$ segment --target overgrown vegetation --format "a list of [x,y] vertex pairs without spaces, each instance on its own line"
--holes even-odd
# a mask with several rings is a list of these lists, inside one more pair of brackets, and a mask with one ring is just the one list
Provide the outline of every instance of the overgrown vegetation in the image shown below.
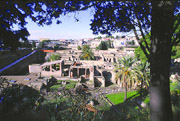
[[90,48],[90,46],[88,45],[83,45],[82,48],[82,54],[80,58],[82,60],[94,60],[95,59],[94,54]]
[[61,57],[60,54],[53,54],[49,57],[48,61],[51,61],[60,60]]
[[81,47],[79,46],[76,48],[79,50],[81,50]]
[[[69,90],[70,89],[75,88],[75,86],[77,82],[76,81],[68,80],[63,81],[65,80],[57,80],[57,83],[56,83],[50,87],[50,90],[55,91],[59,90],[57,89],[61,87],[66,87],[64,88]],[[64,83],[66,84],[61,84]]]
[[61,95],[56,94],[47,98],[47,99],[40,96],[40,92],[29,87],[21,85],[10,85],[6,79],[2,78],[0,78],[0,89],[2,89],[0,96],[0,119],[4,121],[36,121],[85,121],[90,120],[94,121],[103,119],[102,118],[102,113],[97,111],[94,107],[93,107],[89,105],[88,107],[88,99],[89,95],[85,92],[81,91],[77,93],[71,93],[71,92],[67,90],[72,87],[71,86],[67,87],[68,88],[61,92]]
[[124,96],[124,100],[128,99],[127,98],[127,92],[128,88],[136,87],[136,86],[138,83],[138,81],[136,77],[137,77],[136,73],[134,72],[134,68],[133,64],[134,64],[136,60],[133,58],[129,56],[125,56],[127,57],[123,57],[117,61],[119,62],[115,64],[115,67],[114,72],[116,73],[115,76],[115,80],[117,80],[119,85],[121,84],[124,89],[125,94]]
[[101,41],[101,44],[100,42],[99,46],[96,47],[96,50],[108,50],[108,48],[112,48],[111,41],[109,40],[107,41]]

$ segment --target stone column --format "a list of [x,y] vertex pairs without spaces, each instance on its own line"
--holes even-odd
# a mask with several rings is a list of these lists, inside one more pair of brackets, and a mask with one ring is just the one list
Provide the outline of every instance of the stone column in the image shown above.
[[62,70],[61,67],[61,63],[59,63],[59,70],[61,71]]
[[79,77],[79,68],[77,68],[77,77]]
[[118,85],[122,84],[120,83],[120,79],[118,77],[117,85]]
[[112,72],[112,78],[111,76],[112,83],[116,83],[115,76],[115,72]]
[[52,72],[52,65],[50,65],[50,72]]
[[87,78],[87,69],[85,67],[85,78]]
[[105,79],[102,79],[101,82],[102,83],[101,87],[105,87]]
[[94,67],[90,67],[90,75],[89,79],[94,81]]
[[59,63],[59,66],[60,76],[62,76],[62,72],[61,63]]
[[69,76],[71,79],[71,67],[69,70]]
[[69,77],[73,77],[73,68],[71,72],[70,70],[70,74],[71,76]]

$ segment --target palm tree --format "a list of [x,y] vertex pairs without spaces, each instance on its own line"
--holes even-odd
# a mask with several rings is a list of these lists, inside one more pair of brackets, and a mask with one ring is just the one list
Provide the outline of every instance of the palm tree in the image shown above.
[[88,45],[84,45],[82,48],[82,52],[81,59],[84,60],[94,60],[95,58],[94,59],[94,54]]
[[147,88],[149,87],[150,77],[150,67],[149,69],[150,64],[147,62],[141,63],[143,62],[139,63],[135,66],[134,70],[136,74],[137,75],[139,80],[140,80],[141,84],[140,91],[140,95],[142,95],[142,90],[144,86]]
[[124,100],[128,99],[127,98],[127,89],[133,87],[136,81],[136,77],[135,79],[136,76],[133,69],[133,65],[136,60],[133,58],[129,56],[125,56],[127,57],[121,57],[123,58],[119,59],[117,64],[115,64],[115,69],[114,71],[116,72],[115,77],[115,79],[121,82],[123,87],[125,88],[125,95]]

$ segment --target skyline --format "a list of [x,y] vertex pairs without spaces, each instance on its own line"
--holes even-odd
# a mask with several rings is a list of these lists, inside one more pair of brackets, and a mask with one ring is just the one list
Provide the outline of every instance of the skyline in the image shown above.
[[[79,12],[77,13],[70,13],[64,16],[61,16],[60,19],[63,22],[59,24],[56,24],[56,20],[53,20],[53,23],[50,25],[39,26],[34,22],[29,19],[27,19],[28,24],[26,26],[30,34],[31,35],[27,38],[30,40],[39,40],[40,38],[59,39],[78,39],[89,38],[93,38],[99,36],[107,36],[105,35],[100,34],[98,35],[94,35],[92,31],[91,29],[90,31],[90,25],[91,21],[89,20],[93,19],[93,9],[87,9],[89,10]],[[123,33],[115,33],[117,34],[113,34],[113,36],[119,35]],[[76,16],[76,18],[80,21],[75,21],[77,20],[73,17]]]
[[[30,34],[31,35],[27,38],[30,39],[48,38],[51,39],[75,39],[88,38],[92,38],[96,36],[94,35],[93,35],[91,30],[90,29],[90,19],[94,18],[93,17],[92,13],[91,15],[92,10],[88,9],[90,10],[80,12],[75,14],[76,13],[70,13],[64,16],[61,16],[60,20],[63,22],[60,24],[56,24],[56,20],[53,20],[53,23],[50,25],[39,26],[34,22],[33,22],[29,19],[27,19],[28,23],[26,26]],[[77,22],[74,17],[75,16],[80,20]]]

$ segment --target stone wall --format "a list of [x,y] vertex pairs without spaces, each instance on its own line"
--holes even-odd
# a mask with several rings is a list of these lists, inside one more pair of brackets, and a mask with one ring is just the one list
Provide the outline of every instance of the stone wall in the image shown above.
[[38,51],[28,57],[24,59],[16,64],[5,70],[0,73],[0,75],[24,75],[28,73],[29,73],[28,68],[29,65],[35,63],[43,63],[44,61],[45,53],[41,51]]
[[0,51],[0,69],[10,64],[20,58],[32,52],[32,50],[17,50],[16,52],[6,51]]
[[102,83],[98,86],[102,87],[105,87],[105,80],[103,76],[96,76],[95,79],[95,81]]
[[36,74],[41,72],[41,69],[40,64],[31,64],[33,65],[29,65],[29,73],[36,73]]

